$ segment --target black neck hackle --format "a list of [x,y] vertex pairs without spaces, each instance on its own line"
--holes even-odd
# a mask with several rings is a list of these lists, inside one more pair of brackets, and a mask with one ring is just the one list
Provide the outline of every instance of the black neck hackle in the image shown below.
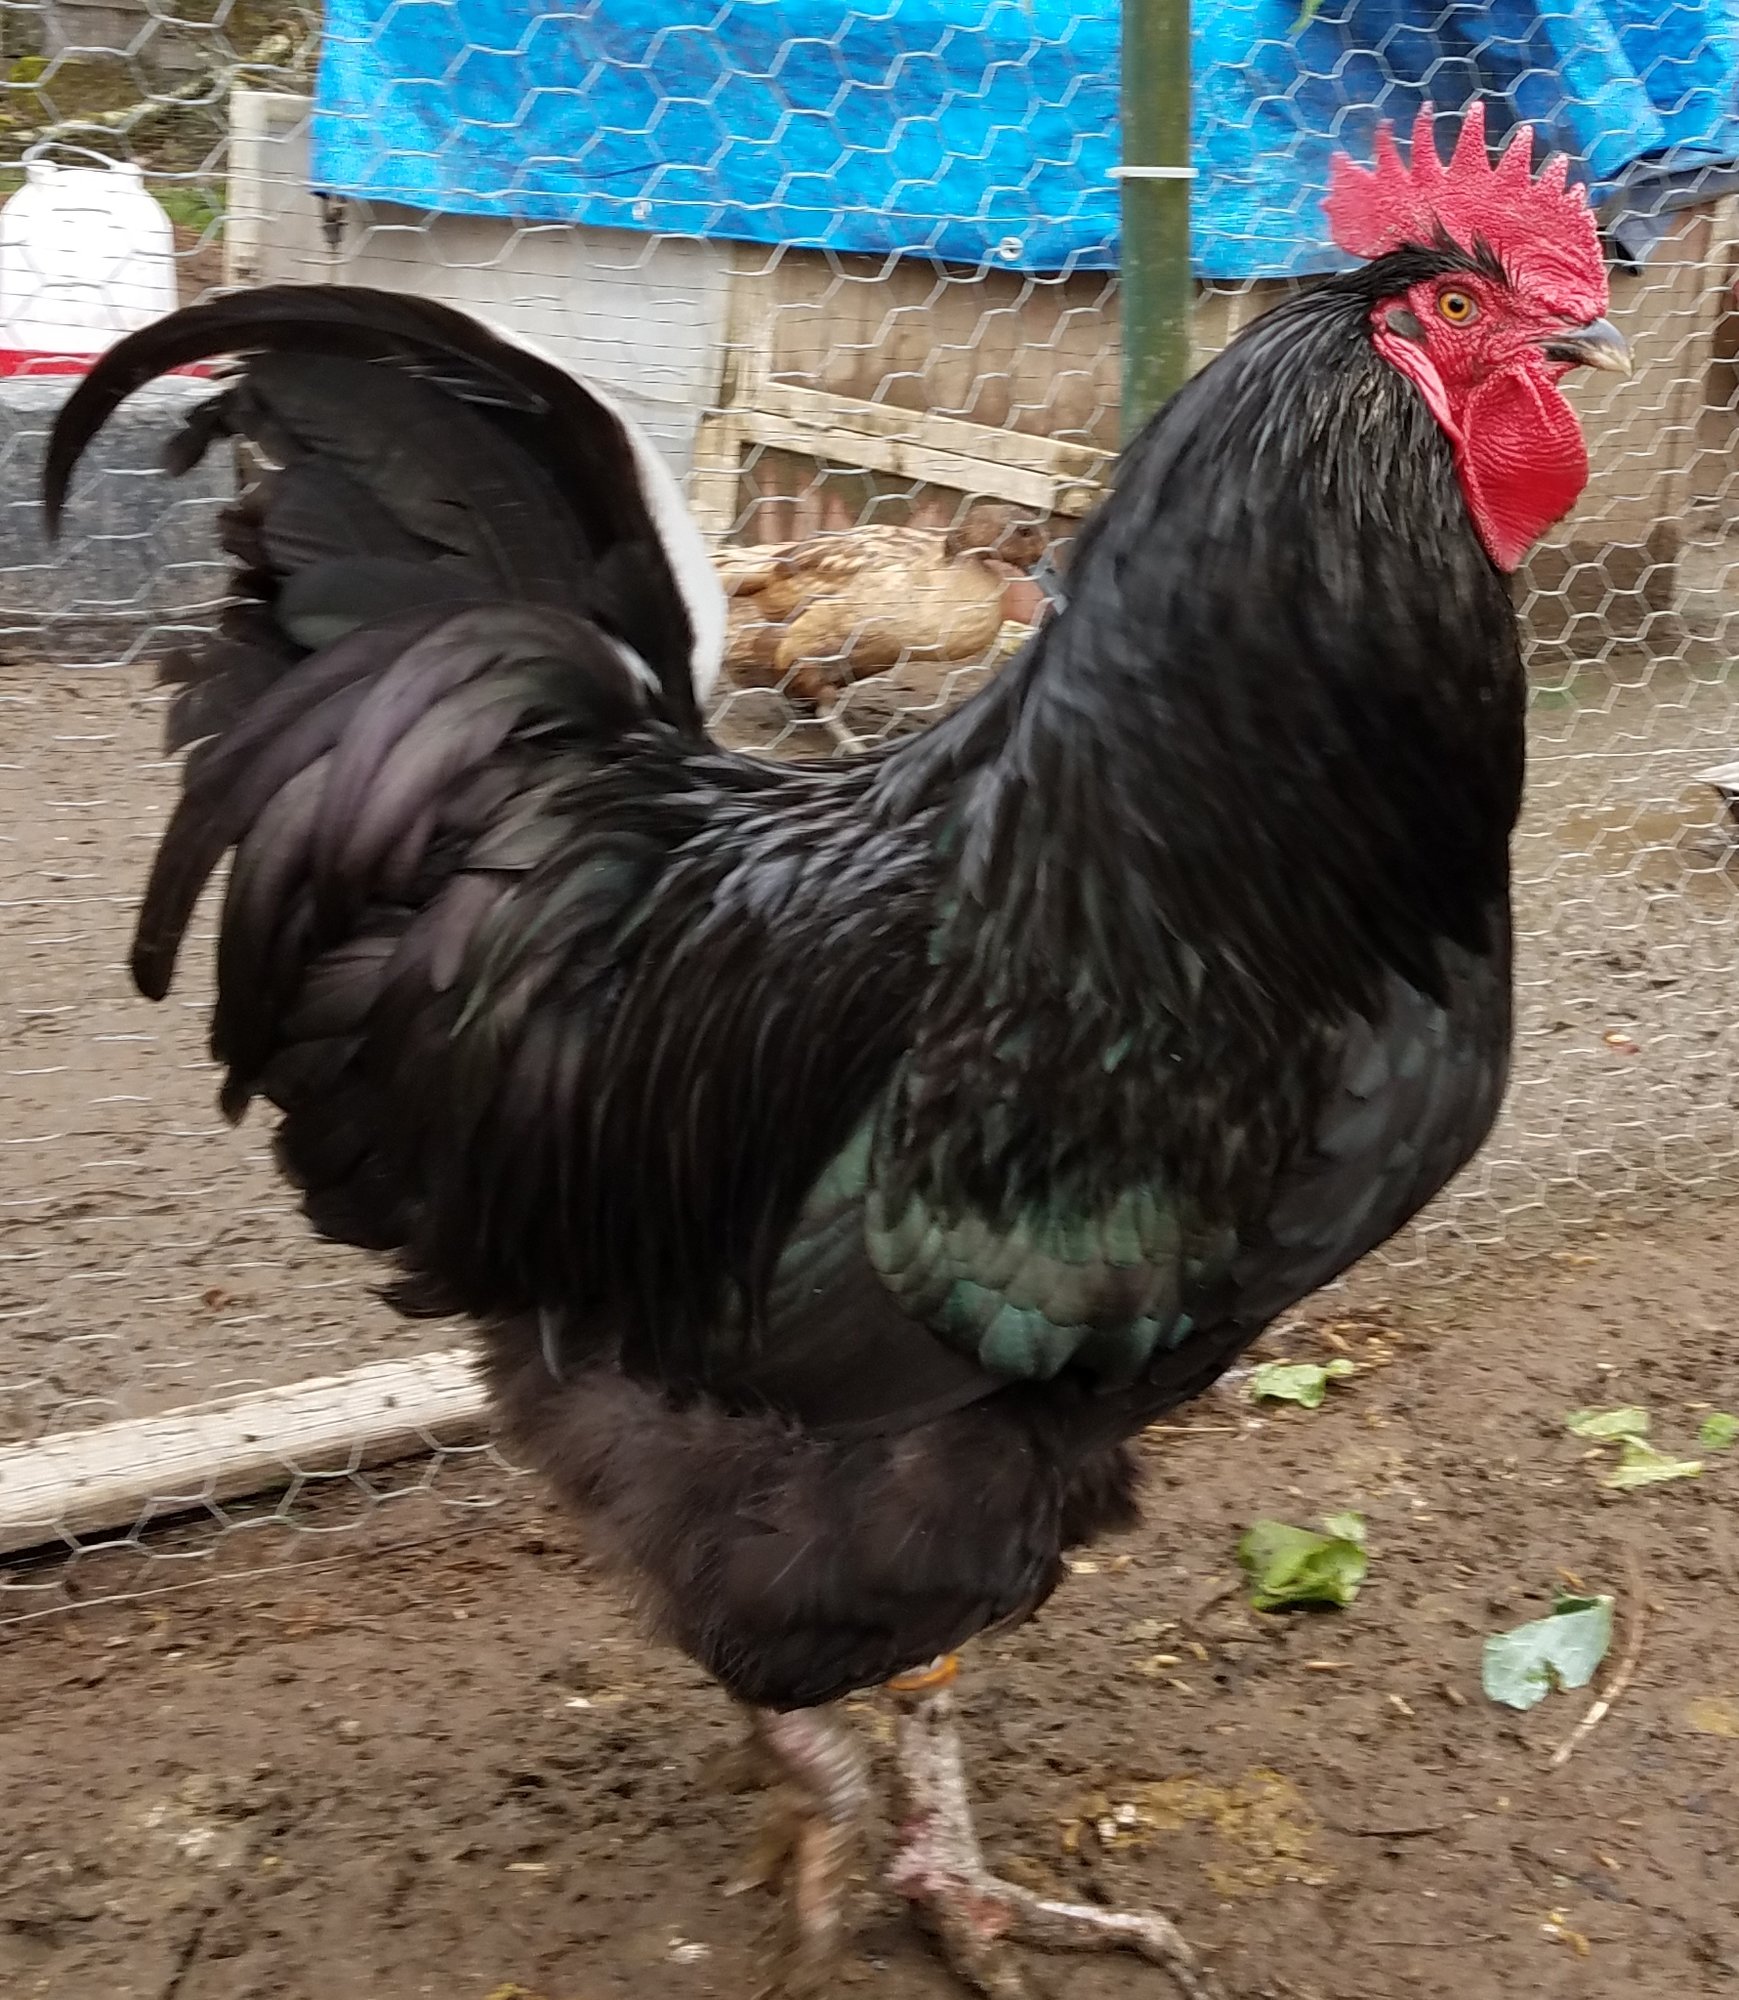
[[1173,398],[1123,456],[1114,497],[1083,533],[1070,574],[1070,607],[1040,634],[988,698],[921,739],[885,772],[889,798],[921,796],[930,777],[977,767],[955,825],[961,900],[971,911],[976,957],[1051,985],[1059,976],[1120,993],[1212,986],[1223,1003],[1315,1009],[1363,1004],[1387,967],[1431,989],[1439,940],[1483,952],[1506,893],[1508,837],[1520,797],[1524,684],[1510,598],[1470,522],[1448,442],[1416,389],[1373,348],[1371,309],[1423,277],[1466,261],[1459,252],[1404,251],[1317,287],[1258,320]]

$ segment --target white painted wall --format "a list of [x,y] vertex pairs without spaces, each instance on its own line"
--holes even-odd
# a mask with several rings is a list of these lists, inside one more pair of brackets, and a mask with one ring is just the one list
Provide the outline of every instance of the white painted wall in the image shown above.
[[322,235],[322,203],[309,181],[309,100],[298,96],[237,90],[232,97],[232,153],[225,269],[227,283],[329,282],[376,286],[472,308],[507,332],[524,334],[564,365],[610,389],[646,429],[679,478],[690,470],[697,421],[717,404],[724,358],[730,246],[611,230],[437,214],[376,203],[344,203],[336,249]]

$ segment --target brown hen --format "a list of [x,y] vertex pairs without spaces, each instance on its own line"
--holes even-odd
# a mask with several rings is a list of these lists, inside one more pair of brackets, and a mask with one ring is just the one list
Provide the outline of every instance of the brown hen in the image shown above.
[[970,662],[993,651],[1005,625],[1008,584],[1030,572],[1049,546],[1044,525],[1004,503],[977,503],[947,530],[874,524],[805,540],[722,550],[713,558],[729,601],[725,672],[740,687],[778,688],[814,708],[836,736],[844,734],[830,710],[841,692],[856,682],[908,661]]

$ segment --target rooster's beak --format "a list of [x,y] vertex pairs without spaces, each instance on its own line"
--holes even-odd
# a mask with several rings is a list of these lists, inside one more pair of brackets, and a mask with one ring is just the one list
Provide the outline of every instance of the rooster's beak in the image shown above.
[[1602,317],[1582,327],[1555,334],[1543,345],[1547,359],[1575,366],[1583,365],[1628,376],[1633,372],[1632,358],[1625,338],[1609,320]]

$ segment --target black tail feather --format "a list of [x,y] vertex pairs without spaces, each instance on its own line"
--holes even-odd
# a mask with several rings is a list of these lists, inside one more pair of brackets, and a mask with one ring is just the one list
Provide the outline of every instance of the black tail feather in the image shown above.
[[389,629],[359,633],[272,687],[188,774],[179,803],[156,856],[136,928],[131,971],[147,998],[160,999],[169,991],[182,937],[202,889],[226,853],[283,785],[331,746],[366,697],[378,668],[383,643],[402,645],[416,633]]
[[549,604],[592,618],[647,661],[671,721],[698,732],[695,680],[710,681],[723,637],[723,599],[669,475],[600,392],[464,314],[427,300],[361,288],[277,286],[221,297],[176,313],[116,343],[84,379],[59,415],[45,460],[44,505],[50,532],[58,534],[74,467],[105,421],[128,395],[165,372],[220,355],[242,356],[241,370],[189,417],[167,455],[172,469],[186,469],[223,437],[248,439],[270,462],[225,533],[243,568],[242,589],[269,602],[286,637],[304,649],[331,642],[367,617],[480,598]]

